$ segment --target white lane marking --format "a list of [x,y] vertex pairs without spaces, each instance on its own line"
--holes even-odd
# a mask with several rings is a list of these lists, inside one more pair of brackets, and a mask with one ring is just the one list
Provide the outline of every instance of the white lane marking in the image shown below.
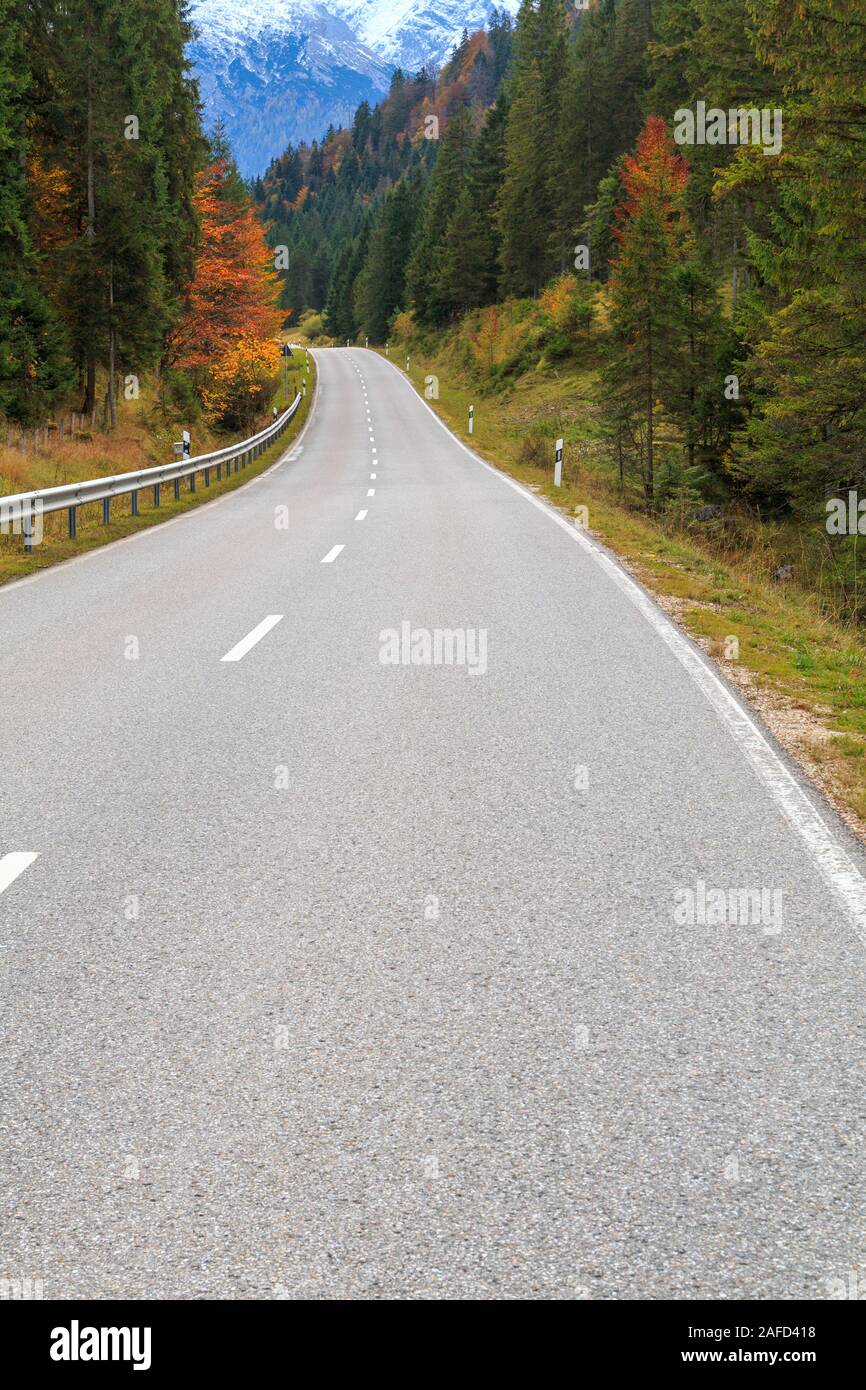
[[9,852],[0,859],[0,895],[39,857],[38,853],[30,852]]
[[221,662],[239,662],[249,650],[254,646],[282,619],[284,615],[268,615],[249,633],[226,654],[221,658]]
[[355,518],[356,521],[361,521],[366,518],[368,513],[366,509],[360,511]]
[[326,564],[333,562],[344,548],[344,544],[338,544],[331,549],[322,560],[321,563]]
[[371,497],[375,495],[375,489],[371,488],[372,489],[368,489],[367,494],[368,497]]
[[866,880],[751,716],[706,661],[653,601],[604,550],[551,507],[525,490],[523,486],[473,452],[420,396],[399,368],[389,363],[438,425],[468,456],[545,515],[599,564],[653,627],[719,715],[790,824],[801,836],[822,875],[850,916],[855,933],[866,947]]
[[372,480],[376,480],[377,476],[376,472],[371,472],[370,475],[370,479]]

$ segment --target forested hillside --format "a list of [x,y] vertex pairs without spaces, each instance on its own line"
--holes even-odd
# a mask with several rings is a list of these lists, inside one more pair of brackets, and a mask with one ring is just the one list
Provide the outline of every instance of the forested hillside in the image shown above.
[[[513,29],[508,13],[494,14],[489,32],[466,36],[439,74],[422,69],[411,77],[396,69],[387,99],[372,110],[366,101],[358,107],[351,130],[328,131],[322,142],[288,149],[254,184],[254,194],[273,246],[286,246],[288,257],[281,303],[294,323],[305,309],[323,310],[328,303],[330,325],[337,337],[354,337],[362,321],[373,338],[384,337],[385,321],[403,301],[403,267],[429,172],[434,163],[440,137],[452,116],[468,111],[477,122],[494,100],[510,59]],[[379,262],[383,274],[367,273],[367,298],[357,314],[353,302],[357,281],[368,258]],[[397,243],[397,255],[391,258],[390,241]],[[378,237],[369,242],[375,225]]]
[[[594,369],[596,404],[610,454],[655,510],[671,499],[740,500],[765,515],[795,515],[821,526],[826,500],[862,483],[866,456],[866,24],[861,0],[600,0],[585,11],[561,0],[524,0],[513,35],[508,21],[466,38],[441,75],[396,76],[389,99],[373,112],[361,107],[351,131],[330,132],[321,147],[286,153],[256,189],[272,240],[288,244],[292,258],[283,298],[296,317],[305,308],[325,309],[325,327],[336,339],[463,332],[465,362],[492,387],[513,380],[528,367],[578,359]],[[844,586],[857,536],[841,538],[833,556]]]
[[[197,92],[184,55],[191,33],[183,0],[0,0],[0,426],[7,441],[25,447],[27,427],[48,425],[54,415],[73,410],[89,429],[114,430],[120,409],[148,391],[166,413],[179,413],[187,425],[203,410],[215,428],[235,429],[262,405],[279,361],[273,338],[282,324],[273,259],[222,134],[204,138]],[[0,458],[0,491],[22,480],[20,461]]]

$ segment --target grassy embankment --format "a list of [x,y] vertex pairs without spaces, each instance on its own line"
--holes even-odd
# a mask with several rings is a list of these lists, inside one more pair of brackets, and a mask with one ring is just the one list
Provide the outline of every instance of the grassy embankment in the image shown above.
[[[421,394],[428,376],[438,377],[439,398],[430,402],[452,429],[480,454],[573,517],[578,506],[588,508],[589,530],[614,551],[668,612],[715,659],[726,676],[750,698],[781,743],[801,762],[862,838],[866,839],[866,639],[861,629],[835,615],[819,589],[773,581],[773,573],[797,542],[789,527],[767,527],[741,516],[734,530],[702,526],[688,519],[695,509],[654,517],[642,508],[637,480],[620,479],[596,404],[597,364],[590,349],[582,362],[540,360],[505,374],[479,370],[478,318],[441,337],[399,336],[391,340],[390,359],[403,370],[410,354],[409,377]],[[554,439],[560,435],[566,440],[562,488],[553,486]],[[468,435],[468,408],[475,404],[474,435]]]
[[[183,481],[180,500],[175,500],[170,486],[162,489],[160,508],[153,507],[149,491],[140,492],[140,516],[133,517],[129,495],[112,499],[110,524],[102,524],[101,503],[79,508],[76,540],[68,539],[66,511],[43,517],[44,540],[26,555],[20,535],[0,535],[0,585],[168,519],[234,489],[271,466],[306,422],[313,396],[315,368],[311,357],[306,394],[288,429],[274,445],[243,470],[217,481],[212,472],[210,486],[205,488],[200,475],[194,494]],[[52,438],[46,446],[25,451],[0,446],[0,496],[141,469],[174,460],[172,441],[179,437],[179,426],[163,423],[148,388],[137,401],[120,403],[118,427],[115,433],[86,435],[74,441]],[[279,388],[272,401],[281,411],[292,400],[304,377],[304,351],[294,351],[287,401],[281,371]],[[202,422],[193,428],[192,449],[198,455],[234,441],[230,438],[217,438]],[[269,414],[256,423],[256,430],[266,426]]]

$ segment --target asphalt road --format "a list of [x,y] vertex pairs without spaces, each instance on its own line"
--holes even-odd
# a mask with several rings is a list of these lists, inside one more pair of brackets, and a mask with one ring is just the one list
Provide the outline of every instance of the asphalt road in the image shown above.
[[[47,1298],[826,1298],[863,1271],[864,855],[814,791],[808,791],[688,644],[590,541],[462,449],[389,362],[360,350],[319,351],[320,394],[303,438],[275,468],[226,499],[0,592],[0,900],[5,1102],[0,1279],[42,1279]],[[466,644],[471,664],[403,664],[403,655],[433,653],[436,628]]]

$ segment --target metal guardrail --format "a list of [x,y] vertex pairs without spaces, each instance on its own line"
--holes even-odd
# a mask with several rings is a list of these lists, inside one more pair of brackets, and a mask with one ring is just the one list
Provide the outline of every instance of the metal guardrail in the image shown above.
[[221,481],[223,465],[228,477],[233,467],[236,473],[263,453],[284,431],[299,407],[303,396],[299,392],[289,408],[264,430],[247,439],[211,453],[145,469],[28,492],[0,497],[0,534],[22,534],[25,548],[28,553],[41,538],[41,519],[44,514],[67,509],[69,536],[73,539],[77,533],[77,507],[102,501],[104,523],[110,521],[110,504],[113,497],[131,494],[132,515],[139,515],[138,494],[143,488],[153,487],[153,506],[160,506],[160,490],[164,484],[173,483],[175,500],[180,497],[180,481],[189,477],[191,493],[196,490],[196,474],[203,473],[205,486],[209,486],[211,470],[215,471],[217,481]]

